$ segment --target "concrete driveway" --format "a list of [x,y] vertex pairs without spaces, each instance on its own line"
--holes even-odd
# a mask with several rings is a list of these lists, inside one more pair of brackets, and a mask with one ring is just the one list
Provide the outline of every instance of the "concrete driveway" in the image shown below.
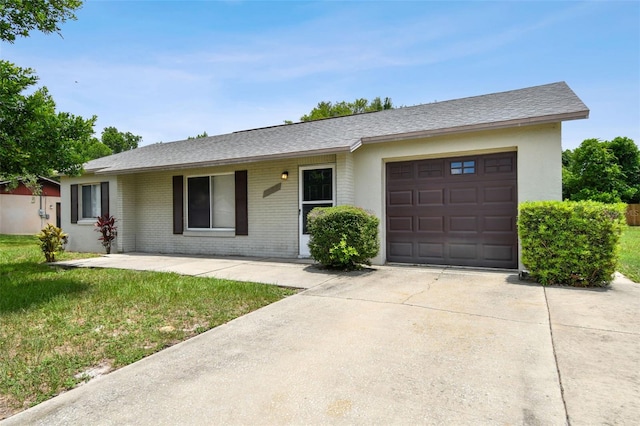
[[290,263],[280,274],[306,277],[319,283],[306,290],[61,395],[2,422],[2,426],[22,424],[67,425],[272,424],[636,424],[640,416],[640,319],[640,286],[620,279],[607,290],[548,288],[521,282],[514,273],[390,266],[348,274],[324,273],[306,264]]

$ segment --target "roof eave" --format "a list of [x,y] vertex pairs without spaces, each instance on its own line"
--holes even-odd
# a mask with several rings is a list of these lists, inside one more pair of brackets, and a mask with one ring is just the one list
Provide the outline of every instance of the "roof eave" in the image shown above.
[[[60,185],[60,183],[56,181],[46,177],[42,176],[37,176],[38,180],[43,180],[58,186]],[[0,185],[4,185],[9,183],[12,181],[8,180],[3,180],[5,181],[0,181]],[[22,178],[18,178],[18,181],[22,181]]]
[[360,142],[356,144],[352,147],[352,152],[364,144],[378,143],[431,137],[452,134],[466,133],[470,132],[526,126],[540,124],[556,123],[557,122],[588,118],[589,114],[589,109],[574,112],[527,118],[469,125],[404,133],[369,137],[362,138]]
[[351,151],[351,145],[341,147],[285,153],[226,159],[201,162],[194,162],[133,168],[126,168],[118,169],[107,167],[97,169],[85,170],[86,172],[93,173],[97,175],[112,175],[136,173],[156,171],[165,171],[187,169],[210,167],[232,165],[254,163],[264,161],[269,161],[323,155],[334,154]]

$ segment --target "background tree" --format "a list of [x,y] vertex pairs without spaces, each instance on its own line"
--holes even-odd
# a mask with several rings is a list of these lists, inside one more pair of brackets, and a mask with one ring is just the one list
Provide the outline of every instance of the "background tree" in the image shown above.
[[564,150],[562,153],[562,165],[563,167],[567,167],[570,165],[573,154],[573,151],[569,150]]
[[[344,116],[356,114],[386,110],[394,108],[391,99],[387,97],[382,101],[380,97],[376,97],[372,101],[362,98],[357,99],[352,102],[343,101],[334,103],[326,101],[319,102],[316,107],[311,110],[309,114],[304,115],[299,119],[304,122],[319,120],[326,118]],[[292,124],[291,120],[285,120],[285,124]]]
[[597,139],[587,139],[577,148],[573,151],[564,151],[563,156],[563,198],[573,200],[584,200],[588,199],[605,202],[613,202],[640,203],[640,152],[631,138],[618,137],[611,141],[601,141]]
[[113,150],[104,144],[98,139],[93,137],[86,143],[79,146],[78,145],[78,149],[84,159],[84,162],[92,160],[98,158],[107,156],[113,154]]
[[59,25],[69,20],[73,20],[77,19],[74,12],[81,7],[83,2],[80,0],[2,0],[0,7],[0,39],[12,43],[15,41],[16,37],[28,37],[30,31],[35,29],[45,33],[60,32]]
[[[55,171],[71,175],[78,174],[81,170],[85,157],[81,150],[92,138],[95,116],[88,120],[68,113],[56,112],[55,103],[45,87],[34,90],[33,86],[37,83],[38,78],[32,69],[19,67],[8,61],[0,60],[0,178],[11,181],[11,186],[17,185],[18,180],[33,183],[33,190],[38,192],[37,175],[50,176]],[[67,21],[76,19],[74,12],[82,6],[82,0],[3,0],[0,4],[0,42],[13,43],[17,37],[28,37],[31,30],[38,30],[45,33],[60,32],[59,25]]]
[[620,166],[624,175],[624,180],[630,187],[640,185],[640,150],[631,138],[624,137],[618,137],[607,143],[607,146],[616,158],[617,162]]
[[56,112],[56,104],[45,87],[33,90],[38,79],[32,69],[19,67],[7,61],[0,60],[0,173],[2,178],[17,182],[17,178],[26,178],[39,175],[50,176],[55,171],[70,175],[79,175],[85,158],[82,153],[82,147],[91,141],[96,116],[87,119],[64,112]]
[[205,130],[202,134],[199,134],[194,137],[192,136],[190,136],[186,139],[188,140],[195,139],[204,138],[209,136]]
[[113,154],[137,148],[139,143],[142,141],[142,137],[128,132],[120,132],[114,127],[106,127],[103,131],[101,137],[101,142],[112,150]]

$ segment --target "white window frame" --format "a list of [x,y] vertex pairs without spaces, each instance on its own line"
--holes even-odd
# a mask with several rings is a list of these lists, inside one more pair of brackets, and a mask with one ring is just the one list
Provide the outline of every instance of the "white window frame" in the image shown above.
[[[184,199],[185,219],[186,225],[185,230],[189,232],[184,234],[188,235],[196,233],[209,233],[213,232],[234,233],[232,234],[221,234],[221,236],[230,235],[235,235],[235,226],[231,227],[215,227],[211,226],[208,228],[193,228],[189,226],[189,179],[196,178],[208,177],[210,182],[209,187],[209,199],[210,215],[214,210],[213,186],[210,179],[219,176],[230,176],[235,177],[235,172],[230,172],[228,173],[187,175],[184,184],[184,191],[185,195]],[[234,210],[233,217],[235,223],[235,183],[234,181],[233,198],[231,204]]]
[[[299,222],[299,228],[298,232],[299,242],[299,258],[308,258],[310,255],[308,244],[310,238],[310,234],[304,234],[303,217],[304,205],[323,204],[332,204],[332,206],[337,206],[337,184],[336,163],[323,163],[321,164],[316,164],[300,166],[298,171],[299,179],[298,186]],[[332,169],[332,199],[330,200],[304,201],[304,171],[318,169]]]

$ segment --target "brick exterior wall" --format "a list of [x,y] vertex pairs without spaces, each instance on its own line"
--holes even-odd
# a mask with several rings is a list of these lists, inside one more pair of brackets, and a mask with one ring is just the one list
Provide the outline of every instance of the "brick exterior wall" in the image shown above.
[[125,175],[117,177],[117,186],[118,184],[116,209],[113,214],[118,220],[117,224],[119,236],[116,240],[117,252],[131,252],[136,250],[136,232],[137,224],[136,201],[138,194],[137,175]]
[[[121,252],[137,252],[221,255],[241,255],[290,258],[298,256],[299,200],[299,167],[316,164],[336,164],[335,154],[295,159],[253,163],[252,164],[132,174],[117,177],[117,198],[112,199],[118,221],[117,249]],[[176,175],[191,176],[231,173],[237,170],[248,170],[248,212],[249,236],[236,236],[229,232],[203,231],[189,231],[186,227],[183,235],[173,235],[172,177]],[[336,176],[339,193],[352,183],[352,168],[346,173],[341,173],[341,166],[337,166]],[[279,184],[281,189],[265,197],[265,191]],[[285,181],[281,180],[282,171],[288,171],[290,177]],[[352,163],[345,157],[352,154],[343,154],[342,164]]]
[[353,153],[341,153],[336,156],[337,200],[337,205],[354,205],[355,201]]

